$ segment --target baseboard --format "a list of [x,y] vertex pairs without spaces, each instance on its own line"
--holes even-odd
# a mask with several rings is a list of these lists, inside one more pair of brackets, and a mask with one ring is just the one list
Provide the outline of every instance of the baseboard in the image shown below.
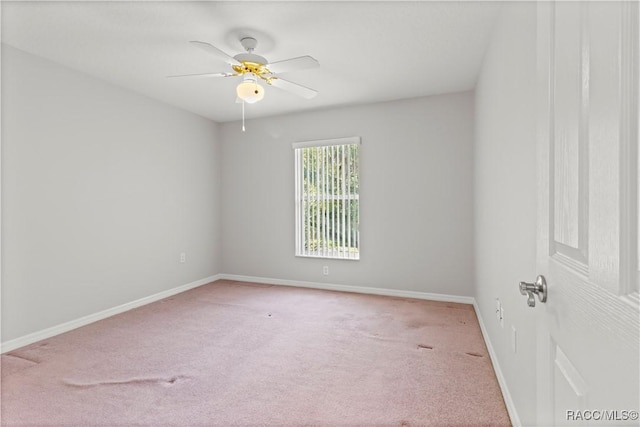
[[514,403],[498,361],[497,355],[492,345],[488,332],[486,328],[476,301],[474,300],[473,304],[483,337],[487,347],[499,385],[501,389],[505,403],[511,422],[514,427],[521,427],[521,423]]
[[221,274],[219,279],[278,285],[328,290],[379,295],[420,299],[447,302],[452,302],[468,304],[474,304],[475,301],[473,297],[411,291],[381,288],[366,287],[315,282],[302,281],[278,279],[261,277],[247,276],[228,274]]
[[70,321],[33,333],[6,342],[0,343],[0,353],[5,353],[41,340],[49,338],[109,317],[177,294],[203,285],[221,279],[220,275],[215,275],[180,286],[127,303]]

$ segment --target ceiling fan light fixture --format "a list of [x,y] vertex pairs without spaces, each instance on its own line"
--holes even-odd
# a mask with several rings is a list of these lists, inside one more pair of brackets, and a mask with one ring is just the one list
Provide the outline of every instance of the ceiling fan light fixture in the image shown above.
[[244,80],[236,87],[237,96],[245,102],[252,104],[258,102],[264,98],[264,88],[258,84],[256,78],[252,76],[247,75]]

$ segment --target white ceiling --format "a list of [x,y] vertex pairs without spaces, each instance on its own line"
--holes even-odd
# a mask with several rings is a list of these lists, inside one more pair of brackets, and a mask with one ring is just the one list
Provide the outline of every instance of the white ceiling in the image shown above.
[[474,87],[491,31],[500,6],[494,2],[398,2],[158,2],[142,1],[120,2],[2,2],[2,42],[219,122],[239,120],[242,107],[235,103],[235,88],[240,78],[166,79],[167,75],[230,71],[227,64],[190,45],[189,40],[209,42],[233,56],[243,51],[238,39],[248,35],[259,39],[256,52],[272,62],[309,54],[320,62],[320,68],[290,72],[282,76],[286,79],[319,90],[318,96],[311,100],[302,99],[273,87],[266,87],[265,100],[247,107],[247,117],[261,117],[297,111],[391,100],[468,90]]

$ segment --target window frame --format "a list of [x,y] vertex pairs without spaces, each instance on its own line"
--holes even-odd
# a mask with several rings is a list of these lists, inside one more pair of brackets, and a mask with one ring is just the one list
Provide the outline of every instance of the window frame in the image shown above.
[[[319,140],[314,140],[294,142],[292,145],[294,152],[294,183],[295,227],[294,239],[295,253],[295,257],[310,258],[345,260],[356,261],[360,260],[360,239],[359,235],[360,217],[359,195],[360,191],[360,159],[362,142],[359,136]],[[302,175],[303,161],[301,157],[303,151],[297,151],[301,149],[322,147],[342,146],[346,145],[358,145],[358,152],[356,160],[358,185],[356,194],[344,194],[340,195],[330,194],[331,200],[342,200],[344,210],[345,200],[357,200],[358,204],[357,208],[356,239],[357,245],[349,247],[346,252],[349,256],[335,256],[336,250],[327,250],[326,253],[319,253],[311,254],[303,248],[306,246],[308,236],[304,235],[303,230],[305,222],[302,216],[303,212],[305,199],[302,187],[304,184],[304,176]],[[358,251],[352,252],[351,247],[356,247]],[[318,202],[321,199],[315,198]]]

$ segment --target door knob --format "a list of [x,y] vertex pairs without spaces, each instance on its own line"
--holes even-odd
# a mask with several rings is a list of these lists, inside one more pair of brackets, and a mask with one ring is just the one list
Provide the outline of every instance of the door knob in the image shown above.
[[520,282],[519,287],[521,295],[528,295],[527,301],[528,307],[535,307],[535,299],[534,294],[538,295],[538,297],[541,303],[545,303],[547,298],[547,285],[544,276],[540,275],[537,278],[535,283]]

